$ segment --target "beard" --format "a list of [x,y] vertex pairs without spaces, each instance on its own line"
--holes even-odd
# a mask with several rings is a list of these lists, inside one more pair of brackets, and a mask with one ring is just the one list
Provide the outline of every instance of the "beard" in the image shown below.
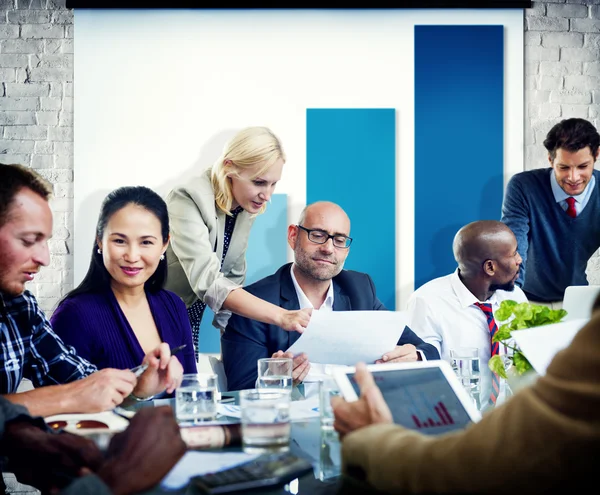
[[320,256],[321,258],[330,260],[333,264],[329,265],[320,265],[313,261],[308,253],[305,252],[300,249],[296,249],[294,252],[295,264],[306,276],[319,281],[326,281],[330,280],[341,272],[344,262],[340,263],[335,259],[324,256]]
[[489,288],[490,292],[491,291],[501,290],[511,292],[515,289],[515,281],[509,281],[509,282],[502,284],[491,284]]

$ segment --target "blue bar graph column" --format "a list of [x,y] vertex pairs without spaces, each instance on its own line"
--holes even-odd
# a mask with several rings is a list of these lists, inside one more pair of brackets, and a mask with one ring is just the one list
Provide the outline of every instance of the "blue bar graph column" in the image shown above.
[[396,224],[395,179],[395,109],[307,109],[307,204],[321,200],[327,200],[339,204],[349,215],[351,222],[351,235],[354,239],[344,268],[368,273],[373,278],[379,299],[391,310],[395,309],[395,246]]
[[[503,26],[483,26],[467,25],[455,26],[434,25],[415,27],[415,289],[429,280],[452,272],[456,265],[452,252],[453,237],[459,228],[472,221],[483,219],[500,219],[503,190],[503,81],[504,74]],[[521,121],[511,125],[523,125]]]

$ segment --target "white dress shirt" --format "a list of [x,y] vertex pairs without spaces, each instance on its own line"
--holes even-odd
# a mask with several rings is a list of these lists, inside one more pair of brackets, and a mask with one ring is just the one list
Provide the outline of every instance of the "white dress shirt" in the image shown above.
[[[433,280],[423,285],[412,294],[407,304],[409,316],[408,326],[426,342],[435,346],[438,350],[442,359],[450,362],[450,349],[462,347],[475,347],[479,348],[480,370],[481,404],[484,410],[491,392],[491,372],[488,367],[488,362],[491,357],[491,340],[486,317],[482,310],[474,305],[478,300],[466,287],[459,278],[457,269],[454,273]],[[527,302],[527,298],[521,289],[516,286],[513,291],[498,290],[484,303],[491,303],[494,314],[502,301],[511,299],[519,302]]]
[[[304,394],[307,398],[318,393],[318,382],[322,380],[325,376],[330,375],[333,365],[328,365],[324,363],[313,363],[308,355],[311,366],[309,372],[303,381],[304,385]],[[333,285],[331,280],[325,300],[319,308],[314,307],[301,288],[294,274],[294,263],[291,267],[291,276],[301,309],[309,308],[316,309],[320,311],[333,311],[334,297]]]

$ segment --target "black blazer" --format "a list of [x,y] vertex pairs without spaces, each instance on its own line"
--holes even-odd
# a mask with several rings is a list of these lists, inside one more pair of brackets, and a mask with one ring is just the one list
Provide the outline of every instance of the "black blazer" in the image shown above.
[[[297,332],[289,332],[278,327],[233,314],[230,318],[226,329],[221,338],[222,357],[229,390],[239,390],[253,388],[257,377],[257,359],[269,357],[279,350],[286,351],[301,335]],[[333,279],[334,297],[333,311],[370,310],[387,310],[381,301],[377,298],[372,278],[367,274],[349,270],[343,270]],[[249,292],[262,299],[288,310],[300,310],[299,303],[290,273],[291,262],[280,268],[275,274],[264,278],[244,288]],[[434,346],[427,344],[408,327],[405,328],[397,345],[412,344],[425,355],[428,360],[440,359],[439,353]]]

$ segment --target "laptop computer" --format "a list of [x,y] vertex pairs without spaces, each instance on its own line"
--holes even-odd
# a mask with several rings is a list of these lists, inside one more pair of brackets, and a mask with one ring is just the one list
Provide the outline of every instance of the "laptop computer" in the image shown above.
[[[424,434],[435,435],[463,429],[470,424],[480,420],[481,416],[474,401],[461,384],[448,362],[440,360],[434,361],[416,362],[397,364],[381,364],[368,366],[390,409],[395,423],[410,429],[417,430]],[[335,370],[334,375],[342,396],[348,401],[357,400],[360,393],[358,385],[354,379],[355,366]]]
[[600,292],[600,285],[589,285],[587,286],[570,286],[566,288],[563,303],[563,307],[567,312],[566,320],[570,320],[584,318],[591,318],[592,306],[597,297]]

